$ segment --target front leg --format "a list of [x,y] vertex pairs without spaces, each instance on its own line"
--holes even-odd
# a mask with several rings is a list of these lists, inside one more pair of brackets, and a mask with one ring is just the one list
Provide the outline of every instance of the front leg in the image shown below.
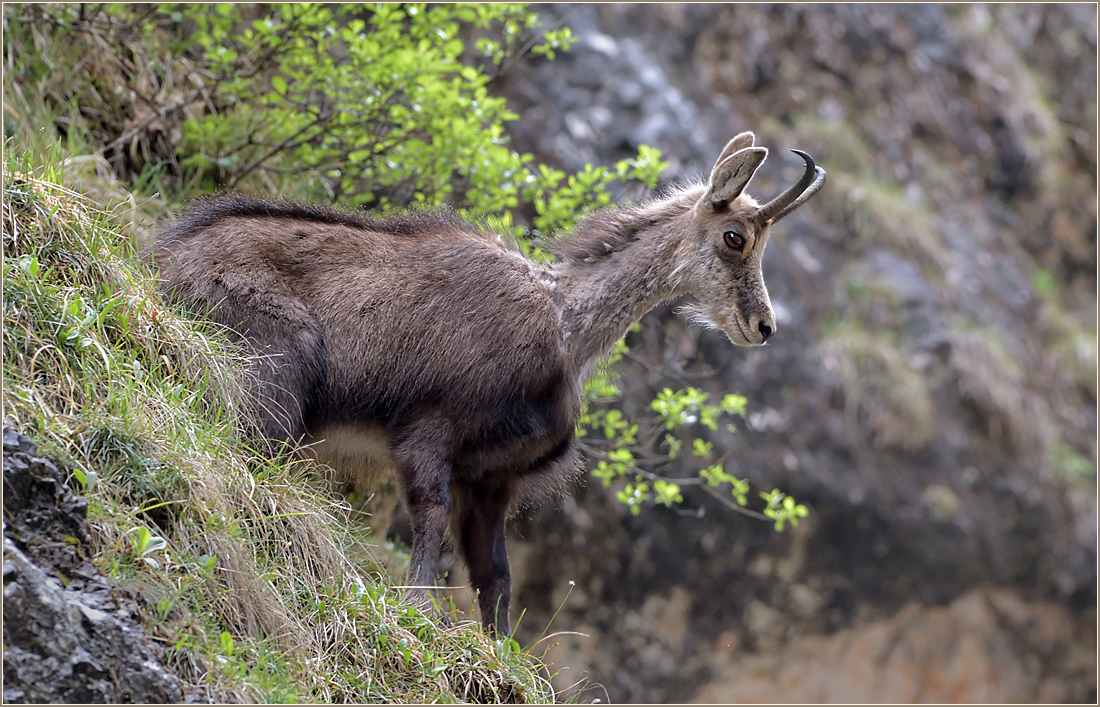
[[432,447],[411,436],[394,449],[394,456],[400,468],[404,483],[406,500],[412,523],[412,550],[406,582],[411,588],[408,595],[410,603],[427,612],[433,611],[432,593],[438,574],[441,546],[448,525],[451,509],[451,466],[441,454],[428,452]]
[[458,497],[458,532],[461,550],[466,563],[471,584],[478,594],[478,602],[484,628],[488,633],[503,636],[510,635],[509,609],[511,590],[511,577],[505,539],[505,522],[512,494],[510,486],[506,483],[478,483],[459,482],[456,486]]

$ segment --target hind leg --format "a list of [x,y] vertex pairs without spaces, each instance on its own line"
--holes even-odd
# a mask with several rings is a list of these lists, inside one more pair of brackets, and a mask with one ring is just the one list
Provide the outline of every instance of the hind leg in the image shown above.
[[460,483],[455,487],[459,494],[457,526],[460,547],[466,563],[471,584],[478,594],[478,601],[483,625],[486,631],[501,636],[510,635],[509,609],[511,592],[511,577],[505,539],[505,523],[511,498],[511,488],[506,484],[476,484]]

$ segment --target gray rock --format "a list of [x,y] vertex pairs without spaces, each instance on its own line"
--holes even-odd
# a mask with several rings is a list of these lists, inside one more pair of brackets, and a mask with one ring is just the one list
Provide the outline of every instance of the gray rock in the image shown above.
[[87,500],[71,492],[57,466],[36,455],[36,445],[5,423],[4,430],[3,663],[5,703],[179,703],[185,699],[180,680],[161,665],[163,658],[160,648],[146,637],[134,599],[118,589],[89,561]]

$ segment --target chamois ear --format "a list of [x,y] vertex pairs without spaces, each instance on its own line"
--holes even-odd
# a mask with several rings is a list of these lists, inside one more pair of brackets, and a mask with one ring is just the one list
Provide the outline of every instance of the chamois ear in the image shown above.
[[710,179],[710,188],[707,195],[710,203],[717,210],[724,209],[728,203],[739,195],[750,181],[756,170],[765,159],[768,151],[763,147],[748,147],[736,151],[716,164]]
[[720,164],[727,158],[737,151],[754,145],[755,139],[754,133],[747,131],[739,134],[732,139],[725,147],[716,161],[716,165]]

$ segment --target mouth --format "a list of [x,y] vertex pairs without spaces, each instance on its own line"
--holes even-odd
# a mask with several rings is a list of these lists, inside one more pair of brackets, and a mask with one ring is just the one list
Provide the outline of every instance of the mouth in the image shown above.
[[[729,337],[734,344],[741,346],[752,347],[765,345],[765,341],[755,342],[747,333],[745,329],[741,324],[739,319],[736,315],[731,318],[736,326],[737,333],[741,336],[739,340],[732,336]],[[728,331],[726,335],[730,335]]]
[[736,316],[732,318],[740,337],[740,341],[730,337],[733,342],[734,343],[741,346],[751,346],[753,344],[745,332]]

